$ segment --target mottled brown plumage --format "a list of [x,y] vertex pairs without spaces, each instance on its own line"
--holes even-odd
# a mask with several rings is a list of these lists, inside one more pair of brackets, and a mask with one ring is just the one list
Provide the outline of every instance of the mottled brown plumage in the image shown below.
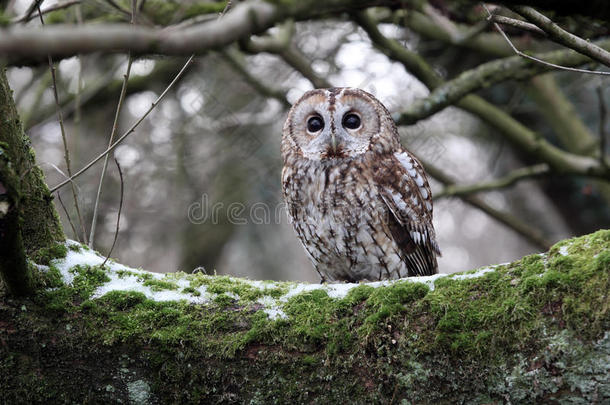
[[436,255],[440,254],[432,223],[432,202],[430,188],[421,164],[401,145],[396,127],[388,111],[375,97],[360,89],[344,88],[310,90],[294,104],[284,125],[281,150],[284,162],[282,177],[283,192],[292,224],[310,259],[324,281],[349,281],[393,279],[410,276],[428,275],[437,273]]

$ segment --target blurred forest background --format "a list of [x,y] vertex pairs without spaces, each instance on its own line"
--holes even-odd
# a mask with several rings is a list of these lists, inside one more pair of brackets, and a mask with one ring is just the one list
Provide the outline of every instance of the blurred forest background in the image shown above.
[[[125,264],[161,272],[180,270],[188,272],[202,265],[206,271],[263,279],[319,281],[282,210],[280,140],[281,128],[290,104],[313,87],[360,87],[376,95],[398,119],[403,144],[426,164],[435,197],[434,221],[443,255],[439,262],[440,272],[447,273],[513,260],[527,254],[543,251],[556,240],[610,227],[610,177],[601,153],[607,128],[606,105],[610,105],[609,77],[555,69],[517,56],[489,18],[490,13],[511,18],[500,26],[516,47],[530,55],[552,56],[555,64],[605,72],[608,67],[568,50],[531,25],[515,26],[526,18],[505,7],[466,1],[371,1],[388,7],[364,8],[361,2],[319,2],[320,10],[280,19],[268,29],[200,53],[148,117],[112,153],[122,168],[125,188],[118,237],[112,257]],[[124,77],[130,69],[115,139],[141,117],[182,68],[188,56],[160,56],[152,54],[86,52],[55,57],[57,89],[73,173],[108,147]],[[134,24],[173,33],[235,22],[241,9],[258,2],[159,1],[136,2],[113,0],[40,2],[45,25],[66,24],[92,26],[110,23]],[[32,59],[25,56],[8,61],[8,75],[20,113],[51,188],[65,180],[67,171],[50,70],[46,58]],[[55,201],[68,237],[83,241],[93,236],[93,248],[107,253],[114,239],[120,199],[120,178],[114,162],[110,159],[101,194],[96,231],[90,235],[102,161],[77,178],[78,213],[70,186],[57,190]],[[603,41],[609,34],[608,18],[560,14],[540,9],[563,28],[590,41]],[[37,28],[42,23],[31,1],[3,1],[3,23]],[[438,111],[428,111],[430,105],[440,105]],[[599,45],[610,49],[608,40]]]

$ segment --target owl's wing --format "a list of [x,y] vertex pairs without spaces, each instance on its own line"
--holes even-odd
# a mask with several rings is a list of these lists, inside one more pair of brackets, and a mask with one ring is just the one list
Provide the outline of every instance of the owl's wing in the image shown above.
[[387,219],[389,228],[393,238],[404,254],[404,258],[409,268],[409,275],[429,275],[437,273],[437,266],[436,255],[440,253],[432,223],[432,206],[431,191],[421,164],[411,155],[407,152],[398,152],[387,157],[376,170],[376,181],[381,198],[391,213]]

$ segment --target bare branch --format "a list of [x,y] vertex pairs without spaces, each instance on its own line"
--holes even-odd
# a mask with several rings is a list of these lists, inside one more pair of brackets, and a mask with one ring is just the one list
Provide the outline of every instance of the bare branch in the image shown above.
[[325,88],[333,86],[326,79],[320,76],[312,69],[311,64],[307,57],[301,53],[301,51],[291,44],[292,37],[294,33],[294,24],[288,21],[281,29],[277,35],[264,37],[254,40],[247,38],[239,42],[240,46],[245,52],[254,53],[266,52],[280,56],[286,63],[310,81],[315,88]]
[[71,177],[63,181],[51,189],[51,193],[62,187],[75,178],[79,176],[112,151],[128,136],[135,131],[137,127],[152,111],[181,77],[183,75],[194,59],[194,55],[192,55],[186,62],[182,68],[175,77],[158,98],[154,101],[146,112],[115,142]]
[[489,21],[511,26],[515,28],[521,29],[527,31],[533,32],[540,35],[547,36],[546,32],[539,28],[535,25],[521,20],[519,20],[496,14],[492,14],[488,19]]
[[264,97],[271,98],[278,100],[284,107],[288,108],[291,106],[286,97],[286,92],[282,90],[274,89],[264,84],[258,79],[252,75],[238,58],[241,55],[236,55],[236,50],[224,50],[219,53],[223,58],[237,73],[241,75],[246,83],[247,83]]
[[101,266],[103,268],[111,255],[116,243],[118,236],[120,228],[120,221],[123,203],[124,193],[124,180],[122,170],[116,158],[113,159],[117,167],[120,179],[120,199],[118,212],[117,217],[116,227],[114,235],[113,242],[109,251],[104,261]]
[[[503,111],[475,95],[469,94],[455,105],[478,116],[485,122],[499,130],[501,134],[519,149],[533,156],[538,160],[548,164],[555,172],[560,173],[606,178],[610,178],[610,172],[607,168],[600,166],[596,159],[580,156],[566,152],[551,144],[542,137],[521,124]],[[354,18],[367,33],[375,45],[390,58],[400,62],[413,74],[429,88],[433,89],[444,84],[443,80],[421,56],[404,48],[398,41],[385,37],[379,30],[376,23],[366,12],[357,14]]]
[[491,181],[469,185],[462,185],[452,184],[447,186],[440,192],[435,194],[434,198],[435,200],[449,197],[459,197],[480,192],[503,189],[513,185],[522,180],[538,177],[549,173],[550,169],[548,165],[543,163],[528,167],[518,169],[511,172],[505,176]]
[[[495,23],[494,22],[494,26],[499,32],[507,42],[516,54],[522,57],[536,62],[547,66],[556,69],[579,73],[601,75],[610,75],[610,72],[600,71],[594,71],[583,69],[573,68],[549,62],[522,52],[516,48],[506,33],[502,29],[499,24]],[[492,16],[491,12],[487,8],[484,3],[483,6],[487,12],[490,18]]]
[[[525,222],[509,213],[494,208],[477,196],[469,195],[460,195],[459,198],[474,207],[479,209],[506,226],[521,235],[541,249],[547,249],[552,245],[537,228],[531,226]],[[441,170],[430,163],[420,159],[428,174],[446,186],[454,185],[455,181],[448,175]]]
[[[45,9],[41,11],[42,15],[55,11],[68,8],[74,5],[81,3],[81,0],[72,0],[56,4]],[[29,21],[36,16],[25,14],[12,20],[13,23],[21,23]]]
[[551,39],[567,47],[575,50],[609,67],[610,67],[610,52],[607,51],[569,32],[564,30],[547,17],[528,6],[512,6],[511,9],[524,17],[546,32]]
[[[60,127],[64,151],[64,158],[66,165],[68,176],[72,176],[70,156],[66,133],[64,123],[61,107],[59,101],[57,88],[56,71],[51,55],[48,55],[48,60],[49,68],[51,73],[54,99],[56,107],[56,111]],[[74,183],[70,181],[77,218],[81,226],[83,234],[83,241],[87,244],[87,236],[84,221],[79,207],[78,196]],[[43,17],[39,7],[38,9],[38,14],[42,25],[44,25]]]
[[[554,69],[559,63],[564,67],[581,65],[591,61],[588,57],[571,50],[559,50],[535,55],[536,59],[548,61],[544,64],[534,64],[520,56],[514,56],[495,60],[481,64],[474,68],[463,72],[457,77],[438,86],[425,98],[418,100],[411,105],[400,115],[399,124],[411,124],[428,117],[450,105],[454,104],[467,95],[481,89],[509,80],[523,80]],[[600,46],[610,48],[610,39],[597,42]]]
[[[124,75],[121,90],[109,139],[108,146],[109,148],[114,141],[118,128],[119,118],[126,93],[127,85],[130,75],[133,59],[133,58],[130,52],[128,55],[128,61],[126,71]],[[109,155],[105,155],[95,200],[94,208],[89,240],[89,247],[93,247],[97,222],[97,218],[99,205],[99,201],[101,196],[105,175],[107,168]],[[132,0],[131,24],[135,24],[136,13],[137,9],[137,0]]]
[[56,194],[59,202],[65,214],[69,224],[71,228],[75,239],[79,239],[79,235],[71,218],[68,212],[66,207],[61,198],[61,196],[59,190]]
[[43,2],[45,0],[33,0],[29,7],[28,8],[24,16],[24,21],[28,21],[32,18],[36,18],[31,16],[35,14],[33,13],[37,11],[40,13],[40,6]]
[[337,14],[345,11],[392,4],[393,0],[381,0],[364,2],[351,0],[338,0],[328,3],[322,3],[311,1],[300,1],[289,7],[261,1],[248,1],[239,3],[228,12],[221,21],[217,20],[179,30],[170,30],[141,26],[132,27],[125,24],[104,24],[83,26],[61,25],[42,27],[28,27],[12,26],[3,30],[0,39],[0,55],[9,65],[41,58],[49,54],[56,57],[69,57],[79,53],[105,52],[110,53],[131,51],[134,55],[149,54],[180,55],[203,54],[212,49],[216,49],[254,34],[259,34],[272,27],[278,22],[293,18],[300,20],[331,13]]

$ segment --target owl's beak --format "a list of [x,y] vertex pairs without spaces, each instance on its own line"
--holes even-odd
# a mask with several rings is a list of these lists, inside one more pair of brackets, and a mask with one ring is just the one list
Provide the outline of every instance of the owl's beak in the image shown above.
[[331,140],[330,145],[332,149],[333,154],[336,154],[337,152],[337,142],[336,137],[334,133],[331,133]]

